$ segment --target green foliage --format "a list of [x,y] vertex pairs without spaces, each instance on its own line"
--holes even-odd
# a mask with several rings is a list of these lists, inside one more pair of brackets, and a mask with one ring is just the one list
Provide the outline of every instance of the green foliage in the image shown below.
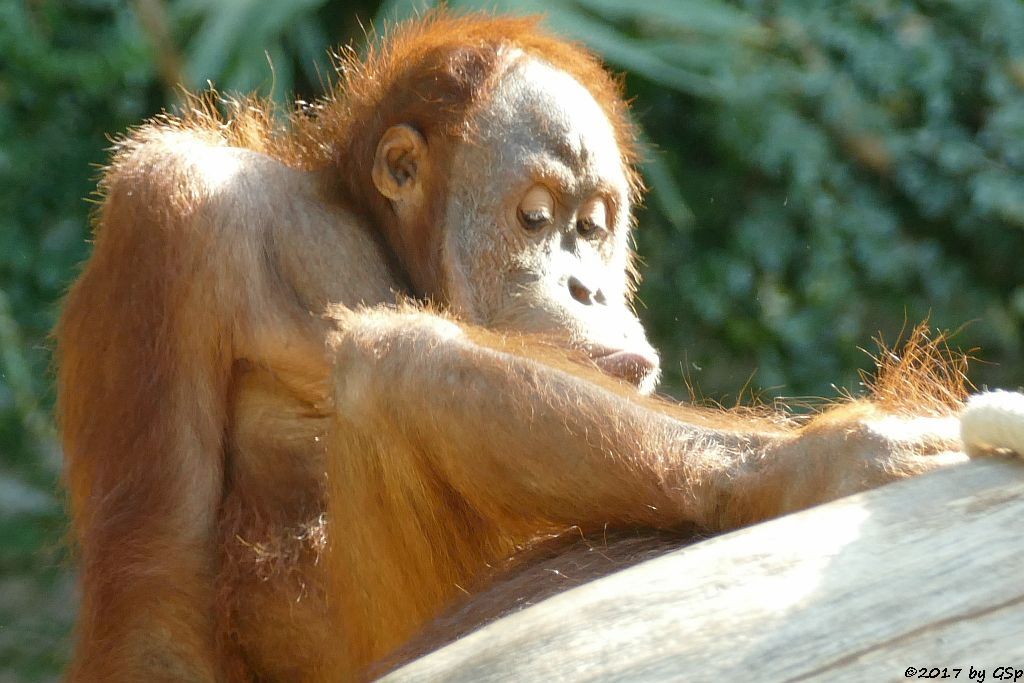
[[185,39],[184,70],[181,78],[185,83],[202,86],[211,79],[218,87],[241,92],[258,91],[284,101],[294,93],[296,76],[303,75],[314,84],[327,79],[331,71],[326,50],[331,41],[313,13],[324,4],[326,0],[292,0],[288,2],[267,3],[261,0],[232,0],[217,3],[206,0],[183,0],[171,5],[173,24]]
[[291,0],[287,2],[267,2],[263,0],[177,0],[164,5],[150,0],[136,3],[140,16],[160,50],[163,63],[170,67],[163,80],[182,83],[191,88],[204,88],[211,82],[217,89],[233,92],[255,92],[289,104],[293,97],[312,98],[322,93],[333,78],[330,51],[346,44],[360,44],[371,25],[362,23],[378,9],[377,0],[353,0],[343,3],[331,3],[326,0]]

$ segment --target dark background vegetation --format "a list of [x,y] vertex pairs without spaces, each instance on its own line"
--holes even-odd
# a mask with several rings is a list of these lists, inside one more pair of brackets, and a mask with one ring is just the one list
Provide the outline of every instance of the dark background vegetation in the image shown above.
[[[612,67],[623,72],[649,147],[644,173],[652,192],[642,213],[636,242],[646,265],[641,312],[664,356],[668,391],[684,396],[687,382],[707,397],[733,403],[743,388],[764,398],[822,396],[858,389],[857,370],[869,366],[873,335],[893,340],[904,326],[929,316],[937,328],[961,329],[953,343],[978,350],[973,381],[1013,388],[1024,383],[1024,6],[1019,0],[835,0],[545,0],[485,3],[490,8],[547,13],[549,26],[600,51]],[[176,83],[264,93],[280,100],[315,97],[331,74],[328,47],[363,42],[363,27],[422,9],[432,3],[238,0],[0,0],[0,682],[53,680],[66,658],[75,597],[61,540],[65,522],[57,486],[60,457],[50,413],[53,392],[48,335],[62,294],[88,252],[89,199],[109,136],[177,102]],[[456,10],[484,3],[454,1]]]

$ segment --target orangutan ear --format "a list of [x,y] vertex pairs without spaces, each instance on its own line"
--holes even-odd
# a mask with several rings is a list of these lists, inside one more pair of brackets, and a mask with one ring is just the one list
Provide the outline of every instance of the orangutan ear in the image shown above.
[[424,193],[424,180],[430,159],[426,141],[418,131],[405,123],[391,127],[385,131],[378,143],[372,169],[372,179],[379,192],[397,205],[417,204]]
[[381,226],[391,247],[406,271],[416,296],[438,296],[438,250],[432,247],[441,239],[439,232],[440,226],[429,218],[428,182],[433,161],[425,137],[411,125],[401,124],[387,128],[378,142],[371,172],[373,184],[382,196],[387,199],[396,220],[385,220]]

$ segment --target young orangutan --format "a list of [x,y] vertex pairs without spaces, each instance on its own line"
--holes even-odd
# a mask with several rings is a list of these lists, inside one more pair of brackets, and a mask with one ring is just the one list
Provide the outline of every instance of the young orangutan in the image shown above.
[[658,360],[631,308],[634,277],[629,246],[631,207],[641,187],[635,168],[636,137],[617,83],[587,50],[542,32],[534,19],[437,14],[402,26],[377,43],[364,60],[345,59],[337,88],[280,128],[265,103],[243,100],[222,118],[201,98],[181,117],[161,116],[120,141],[102,180],[93,255],[69,293],[57,332],[61,415],[74,526],[81,552],[83,599],[71,681],[351,680],[411,636],[467,586],[537,538],[575,527],[583,531],[632,527],[730,529],[963,459],[955,420],[958,386],[894,380],[887,399],[846,404],[800,426],[788,419],[681,406],[647,397],[658,375]]

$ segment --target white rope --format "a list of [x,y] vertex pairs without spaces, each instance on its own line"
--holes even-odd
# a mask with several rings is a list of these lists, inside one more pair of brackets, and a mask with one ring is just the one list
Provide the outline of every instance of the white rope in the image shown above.
[[968,454],[977,455],[999,450],[1008,450],[1024,457],[1024,394],[999,390],[974,395],[968,399],[960,419],[962,441]]

